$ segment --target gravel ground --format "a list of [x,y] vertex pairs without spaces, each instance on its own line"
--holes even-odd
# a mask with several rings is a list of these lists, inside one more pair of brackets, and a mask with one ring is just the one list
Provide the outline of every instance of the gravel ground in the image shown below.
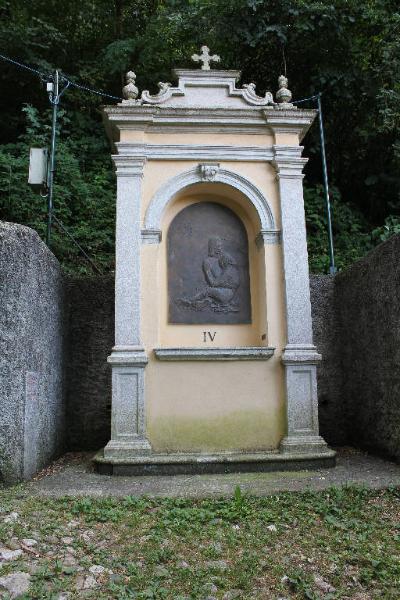
[[209,475],[150,476],[134,477],[115,477],[95,474],[91,467],[92,454],[68,454],[41,473],[25,488],[28,494],[53,497],[71,496],[114,497],[134,496],[199,498],[231,496],[235,487],[239,485],[243,491],[258,496],[264,496],[283,491],[322,490],[332,486],[339,487],[351,484],[363,486],[373,489],[379,489],[391,486],[400,486],[400,465],[348,448],[340,448],[338,452],[336,468],[324,469],[312,471],[260,473],[244,473]]
[[155,477],[110,477],[93,473],[90,454],[67,454],[39,474],[31,482],[0,491],[0,598],[72,600],[119,600],[123,598],[181,600],[299,600],[335,600],[398,600],[400,585],[399,526],[400,466],[344,447],[338,454],[338,465],[335,469],[295,472]]

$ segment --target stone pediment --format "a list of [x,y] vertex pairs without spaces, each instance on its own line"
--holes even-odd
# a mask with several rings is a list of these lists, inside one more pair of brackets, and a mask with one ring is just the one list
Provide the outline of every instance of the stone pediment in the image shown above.
[[103,110],[107,132],[113,142],[120,142],[122,133],[129,130],[144,131],[148,133],[199,133],[294,134],[301,141],[315,117],[316,111],[300,109],[293,103],[286,76],[282,75],[278,78],[279,88],[275,95],[275,101],[271,92],[267,91],[264,96],[257,95],[255,83],[247,83],[238,88],[237,83],[241,76],[241,71],[212,69],[209,63],[221,61],[219,55],[210,55],[209,48],[202,46],[200,54],[193,54],[192,60],[203,63],[200,69],[177,69],[173,71],[173,78],[179,83],[158,82],[159,92],[152,95],[147,89],[140,93],[135,83],[136,75],[132,70],[126,74],[126,84],[123,88],[123,100],[116,106],[105,106]]
[[275,104],[271,93],[267,92],[264,97],[258,96],[253,83],[243,85],[240,89],[235,86],[242,72],[222,70],[179,69],[173,71],[173,75],[178,79],[178,85],[175,87],[168,83],[159,82],[159,93],[152,95],[147,90],[142,92],[140,100],[142,104],[178,107],[207,108],[248,108],[249,106],[271,108]]

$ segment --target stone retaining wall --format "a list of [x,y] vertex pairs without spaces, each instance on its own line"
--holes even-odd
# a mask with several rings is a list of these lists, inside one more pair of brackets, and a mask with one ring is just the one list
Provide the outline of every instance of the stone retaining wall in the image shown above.
[[329,445],[337,446],[348,444],[348,421],[342,391],[342,383],[341,338],[342,334],[339,316],[336,308],[335,277],[330,275],[310,275],[310,288],[312,311],[314,342],[322,356],[322,361],[317,369],[320,432]]
[[29,478],[64,450],[65,434],[65,409],[63,379],[64,357],[65,353],[63,280],[58,261],[34,231],[29,228],[0,221],[0,452],[0,478],[9,483]]
[[[400,281],[397,257],[400,253],[400,236],[396,236],[380,246],[346,271],[335,276],[311,275],[310,286],[315,344],[324,357],[318,369],[318,388],[321,433],[331,446],[349,444],[400,459],[400,406],[397,399],[400,389]],[[71,349],[68,398],[69,414],[69,448],[74,449],[98,449],[108,441],[110,428],[110,372],[105,362],[113,343],[113,278],[97,278],[83,281],[75,280],[68,283],[71,323]]]
[[344,410],[349,424],[348,433],[348,443],[387,456],[400,460],[400,261],[400,235],[391,238],[335,278],[336,315],[340,322],[341,332],[340,344],[336,352],[341,355],[342,377],[342,394]]
[[[106,444],[110,435],[111,375],[106,359],[113,345],[114,329],[114,283],[112,277],[76,279],[62,278],[58,262],[35,232],[26,227],[0,222],[0,477],[10,483],[29,477],[64,450],[95,450]],[[400,268],[400,236],[395,236],[338,276],[311,276],[310,285],[315,344],[323,356],[318,375],[321,435],[332,445],[350,444],[400,460]]]
[[69,308],[69,344],[67,401],[68,411],[67,425],[68,445],[69,450],[88,450],[97,449],[105,445],[110,440],[111,400],[111,370],[106,361],[114,342],[114,281],[112,277],[99,278],[71,279],[66,280],[66,290]]
[[[114,325],[114,282],[112,277],[83,279],[68,279],[67,287],[70,321],[70,345],[71,351],[68,363],[68,447],[72,450],[89,450],[102,447],[108,442],[110,433],[111,383],[111,372],[106,363],[106,359],[113,345]],[[334,276],[313,275],[310,280],[315,343],[323,356],[322,364],[318,368],[318,384],[321,433],[331,445],[342,445],[348,443],[346,426],[347,422],[344,410],[341,389],[341,371],[340,356],[336,351],[341,345],[337,343],[340,333],[334,307]]]

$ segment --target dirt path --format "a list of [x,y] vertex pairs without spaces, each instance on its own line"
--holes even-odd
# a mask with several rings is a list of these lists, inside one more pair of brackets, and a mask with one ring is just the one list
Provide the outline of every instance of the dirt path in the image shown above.
[[67,455],[47,469],[26,487],[27,494],[56,497],[67,496],[120,497],[129,495],[159,497],[163,496],[196,498],[207,497],[230,496],[238,484],[243,491],[259,496],[263,496],[283,491],[320,490],[333,486],[358,485],[376,489],[392,486],[400,486],[400,465],[347,448],[339,450],[336,468],[313,471],[263,473],[238,473],[232,474],[125,477],[115,477],[100,475],[93,472],[90,465],[91,454]]

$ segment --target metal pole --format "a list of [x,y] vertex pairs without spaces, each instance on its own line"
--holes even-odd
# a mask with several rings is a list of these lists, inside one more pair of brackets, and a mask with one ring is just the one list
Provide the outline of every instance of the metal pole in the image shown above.
[[54,74],[53,83],[53,89],[49,97],[53,106],[52,123],[51,146],[48,177],[48,217],[47,222],[46,243],[50,248],[51,238],[51,233],[53,213],[53,190],[55,167],[56,137],[56,128],[59,99],[59,72],[57,69]]
[[317,94],[318,107],[319,122],[320,136],[321,151],[323,172],[325,195],[325,199],[327,215],[328,227],[329,250],[330,260],[330,274],[334,274],[337,270],[335,264],[334,253],[334,249],[332,229],[331,211],[329,191],[327,168],[325,146],[325,142],[322,111],[321,92]]

